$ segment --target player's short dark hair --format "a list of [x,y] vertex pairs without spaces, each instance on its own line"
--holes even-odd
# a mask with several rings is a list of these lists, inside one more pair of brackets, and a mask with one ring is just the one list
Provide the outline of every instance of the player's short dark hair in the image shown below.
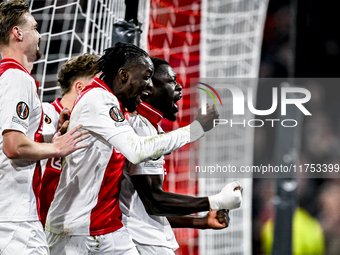
[[98,67],[98,71],[103,73],[99,76],[109,87],[117,74],[119,69],[122,67],[124,67],[128,69],[133,66],[140,63],[139,59],[143,57],[148,58],[149,56],[145,51],[138,47],[132,44],[117,42],[114,47],[109,48],[104,51],[104,55],[101,57],[97,63]]
[[97,62],[100,57],[95,54],[84,53],[84,54],[73,57],[63,64],[58,74],[58,83],[61,88],[61,92],[63,96],[68,93],[71,89],[72,84],[77,78],[82,77],[89,77],[94,76],[97,71]]
[[21,0],[13,0],[9,1],[0,3],[0,45],[8,45],[9,43],[9,36],[13,27],[16,26],[24,24],[25,20],[23,19],[23,15],[27,12],[29,12],[29,8],[28,4]]
[[170,64],[166,61],[163,59],[155,57],[151,57],[152,63],[153,61],[154,69],[154,73],[157,73],[159,71],[158,68],[161,65],[166,64],[164,65],[169,65],[170,67]]

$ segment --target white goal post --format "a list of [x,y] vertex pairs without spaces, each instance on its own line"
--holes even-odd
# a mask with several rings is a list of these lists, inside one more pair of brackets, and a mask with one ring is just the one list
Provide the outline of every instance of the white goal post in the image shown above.
[[[268,3],[268,0],[202,0],[201,33],[201,49],[200,78],[258,78],[263,33]],[[243,204],[241,208],[230,212],[231,223],[227,229],[219,231],[207,230],[199,232],[199,254],[251,255],[252,251],[251,241],[252,225],[251,219],[252,211],[252,179],[248,178],[238,179],[244,188],[243,195]],[[204,154],[200,153],[199,165],[205,165],[205,161],[217,162],[217,157],[223,155],[227,163],[233,166],[248,165],[253,165],[253,140],[254,136],[253,129],[231,130],[226,128],[223,137],[214,138],[214,132],[207,133],[205,141],[220,141],[220,143],[210,147],[209,150],[204,150]],[[216,194],[228,183],[235,180],[231,178],[199,178],[199,195],[206,195]],[[232,119],[232,105],[221,108],[220,115],[227,119]],[[252,86],[255,93],[257,83],[249,83],[240,87],[244,93],[248,86]],[[232,102],[230,93],[221,95],[222,102]],[[202,149],[207,145],[201,144]]]

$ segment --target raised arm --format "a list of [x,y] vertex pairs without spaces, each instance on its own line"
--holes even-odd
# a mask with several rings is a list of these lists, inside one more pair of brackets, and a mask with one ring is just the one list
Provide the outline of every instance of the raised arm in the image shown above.
[[214,106],[208,106],[206,115],[198,114],[195,121],[186,127],[180,128],[171,132],[153,136],[139,136],[132,130],[116,135],[110,138],[109,142],[123,154],[131,163],[135,164],[165,155],[181,147],[190,142],[195,141],[204,135],[204,133],[210,130],[213,126],[213,121],[220,116]]

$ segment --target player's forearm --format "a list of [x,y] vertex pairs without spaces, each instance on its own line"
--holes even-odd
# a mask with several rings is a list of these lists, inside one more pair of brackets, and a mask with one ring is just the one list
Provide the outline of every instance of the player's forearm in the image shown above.
[[52,157],[59,155],[57,148],[52,144],[42,143],[38,143],[33,141],[20,132],[11,130],[3,133],[3,150],[6,156],[11,159],[31,160],[34,161]]
[[157,158],[163,155],[171,152],[183,146],[188,143],[196,140],[204,135],[204,132],[200,124],[196,121],[190,125],[176,130],[171,132],[159,135],[154,136],[140,137],[135,133],[131,131],[131,132],[120,133],[119,135],[113,137],[108,141],[116,148],[131,162],[135,164],[155,158]]
[[209,202],[207,197],[194,197],[173,193],[163,191],[162,193],[158,194],[153,194],[151,199],[147,200],[146,199],[146,203],[142,200],[145,207],[148,213],[153,215],[168,216],[178,216],[187,215],[198,212],[205,211],[209,211],[210,207]]
[[210,207],[208,197],[196,197],[174,193],[169,192],[165,192],[162,188],[163,184],[162,175],[156,174],[151,174],[145,175],[132,175],[131,180],[147,212],[152,215],[169,216],[180,216],[187,215],[198,212],[203,211],[209,211]]
[[68,133],[62,136],[58,132],[54,139],[53,143],[38,143],[30,139],[26,135],[19,131],[13,130],[5,130],[3,133],[3,150],[6,156],[11,159],[21,159],[34,161],[48,158],[57,157],[63,157],[69,154],[78,149],[86,148],[89,144],[84,143],[78,145],[78,144],[89,137],[87,130],[77,131],[82,128],[82,125],[78,125],[70,130]]
[[208,228],[208,224],[206,218],[204,217],[188,215],[187,216],[167,217],[168,220],[171,225],[172,228],[189,228],[206,229]]

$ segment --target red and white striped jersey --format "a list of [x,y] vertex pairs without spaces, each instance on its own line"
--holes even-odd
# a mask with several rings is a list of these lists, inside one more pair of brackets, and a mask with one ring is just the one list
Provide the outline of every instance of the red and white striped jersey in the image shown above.
[[69,129],[82,123],[84,129],[89,131],[90,137],[82,143],[90,144],[87,148],[81,149],[65,157],[59,183],[51,206],[48,212],[45,229],[50,232],[57,234],[84,235],[99,235],[112,232],[122,227],[121,218],[121,212],[119,206],[119,194],[124,160],[124,156],[136,164],[168,153],[188,143],[194,135],[194,141],[205,134],[202,127],[197,123],[166,134],[149,137],[140,137],[133,130],[122,113],[119,101],[102,80],[95,78],[91,85],[86,86],[77,100],[71,114]]
[[[40,197],[40,215],[43,226],[45,225],[47,213],[54,196],[55,191],[58,184],[62,167],[61,164],[61,157],[56,157],[41,161],[43,177],[42,178]],[[43,133],[44,141],[52,139],[57,129],[58,119],[63,107],[60,102],[61,98],[57,98],[51,103],[43,103],[44,119],[43,129]]]
[[43,132],[42,131],[44,142],[51,142],[54,135],[57,129],[58,122],[60,113],[63,109],[63,107],[60,102],[61,98],[57,98],[51,103],[42,103],[44,113],[44,117]]
[[[135,165],[127,161],[125,162],[122,183],[122,189],[120,195],[120,205],[122,212],[123,223],[128,230],[133,240],[143,244],[160,246],[164,246],[169,248],[175,250],[179,247],[176,240],[170,224],[165,216],[149,215],[146,210],[131,180],[130,176],[135,175],[162,175],[164,180],[165,169],[164,164],[164,155],[159,158]],[[129,117],[129,123],[138,135],[143,136],[147,136],[156,135],[163,132],[158,123],[162,118],[162,112],[143,102],[137,107],[138,114]]]
[[25,68],[19,63],[12,59],[2,59],[0,67],[0,148],[1,152],[0,157],[0,221],[12,221],[14,222],[39,220],[37,208],[40,205],[37,198],[40,187],[40,170],[39,165],[36,161],[20,160],[10,160],[3,152],[3,132],[6,130],[14,130],[22,132],[29,138],[41,143],[42,137],[41,133],[43,118],[43,113],[40,99],[37,92],[38,84]]
[[108,141],[111,137],[127,130],[131,129],[126,120],[120,119],[123,115],[120,111],[120,106],[119,102],[108,87],[100,79],[95,79],[93,83],[85,88],[79,97],[72,111],[70,121],[70,129],[80,123],[83,124],[83,128],[90,131],[90,137],[85,143],[89,143],[89,147],[75,152],[65,157],[59,185],[58,186],[47,217],[46,226],[46,230],[58,234],[64,232],[74,235],[99,235],[112,232],[122,227],[121,218],[121,213],[118,199],[123,165],[126,158],[112,146]]

